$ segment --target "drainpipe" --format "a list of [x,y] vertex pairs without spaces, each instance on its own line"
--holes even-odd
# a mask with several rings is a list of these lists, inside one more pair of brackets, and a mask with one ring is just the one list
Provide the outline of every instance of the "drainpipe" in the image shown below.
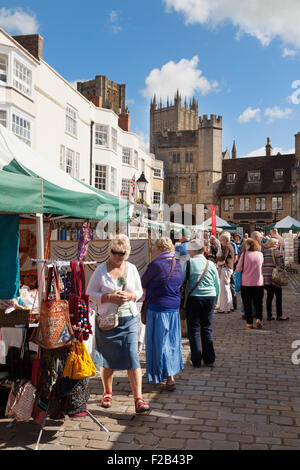
[[90,181],[89,183],[92,187],[93,185],[93,133],[94,121],[91,121],[90,128]]

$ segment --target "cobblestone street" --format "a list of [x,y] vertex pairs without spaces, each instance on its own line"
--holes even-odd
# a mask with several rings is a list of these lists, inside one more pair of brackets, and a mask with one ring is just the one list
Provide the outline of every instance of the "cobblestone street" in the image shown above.
[[[300,449],[300,365],[292,364],[293,342],[300,339],[300,277],[298,264],[298,274],[291,274],[289,286],[283,289],[284,314],[291,316],[289,322],[265,321],[263,330],[247,330],[239,309],[230,315],[215,315],[214,330],[216,361],[215,367],[195,369],[189,364],[189,348],[187,339],[183,338],[184,370],[177,378],[177,389],[173,392],[162,391],[160,387],[144,383],[144,396],[151,406],[151,412],[147,416],[135,415],[133,401],[127,376],[123,372],[115,374],[113,405],[111,409],[105,410],[98,406],[102,390],[99,377],[90,380],[91,397],[87,408],[110,432],[102,432],[96,423],[89,417],[73,420],[67,417],[64,421],[47,421],[39,448],[45,450],[195,450],[203,449],[220,450],[239,450]],[[41,427],[33,422],[17,424],[10,428],[6,428],[10,420],[0,419],[0,450],[33,449]],[[140,358],[144,369],[144,352]]]

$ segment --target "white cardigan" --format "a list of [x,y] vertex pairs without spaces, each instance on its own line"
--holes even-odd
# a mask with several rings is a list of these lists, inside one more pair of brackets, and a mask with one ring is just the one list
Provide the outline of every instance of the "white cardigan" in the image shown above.
[[[111,303],[101,303],[102,295],[111,293],[116,291],[116,284],[114,280],[107,271],[106,263],[102,263],[94,272],[90,280],[86,291],[90,298],[90,300],[98,305],[98,313],[106,313],[111,305]],[[125,290],[132,292],[136,295],[136,302],[143,297],[143,291],[141,281],[137,268],[132,263],[126,262],[127,268]],[[133,316],[138,315],[138,310],[135,301],[129,301],[130,310]]]

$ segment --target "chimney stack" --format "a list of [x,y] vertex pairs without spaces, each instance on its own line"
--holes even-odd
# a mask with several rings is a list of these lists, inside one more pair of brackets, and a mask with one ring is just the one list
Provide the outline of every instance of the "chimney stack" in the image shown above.
[[267,140],[266,151],[266,156],[272,156],[272,147],[270,138],[268,136]]
[[296,135],[295,133],[295,156],[299,158],[300,158],[300,132],[299,131]]
[[31,54],[37,59],[39,60],[42,58],[43,54],[43,41],[44,41],[43,37],[38,34],[34,34],[32,35],[27,35],[13,36],[13,40],[14,39],[21,45]]

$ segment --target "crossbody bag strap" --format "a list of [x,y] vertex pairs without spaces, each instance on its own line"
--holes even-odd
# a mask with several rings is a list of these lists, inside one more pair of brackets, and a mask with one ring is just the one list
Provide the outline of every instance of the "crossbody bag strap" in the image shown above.
[[205,275],[208,268],[209,262],[209,260],[207,260],[206,265],[203,272],[202,273],[202,274],[197,282],[190,292],[189,291],[188,296],[192,295],[191,294],[197,287],[201,282]]
[[274,253],[274,249],[271,249],[272,253],[272,256],[273,262],[276,268],[277,265],[276,260],[276,258]]

